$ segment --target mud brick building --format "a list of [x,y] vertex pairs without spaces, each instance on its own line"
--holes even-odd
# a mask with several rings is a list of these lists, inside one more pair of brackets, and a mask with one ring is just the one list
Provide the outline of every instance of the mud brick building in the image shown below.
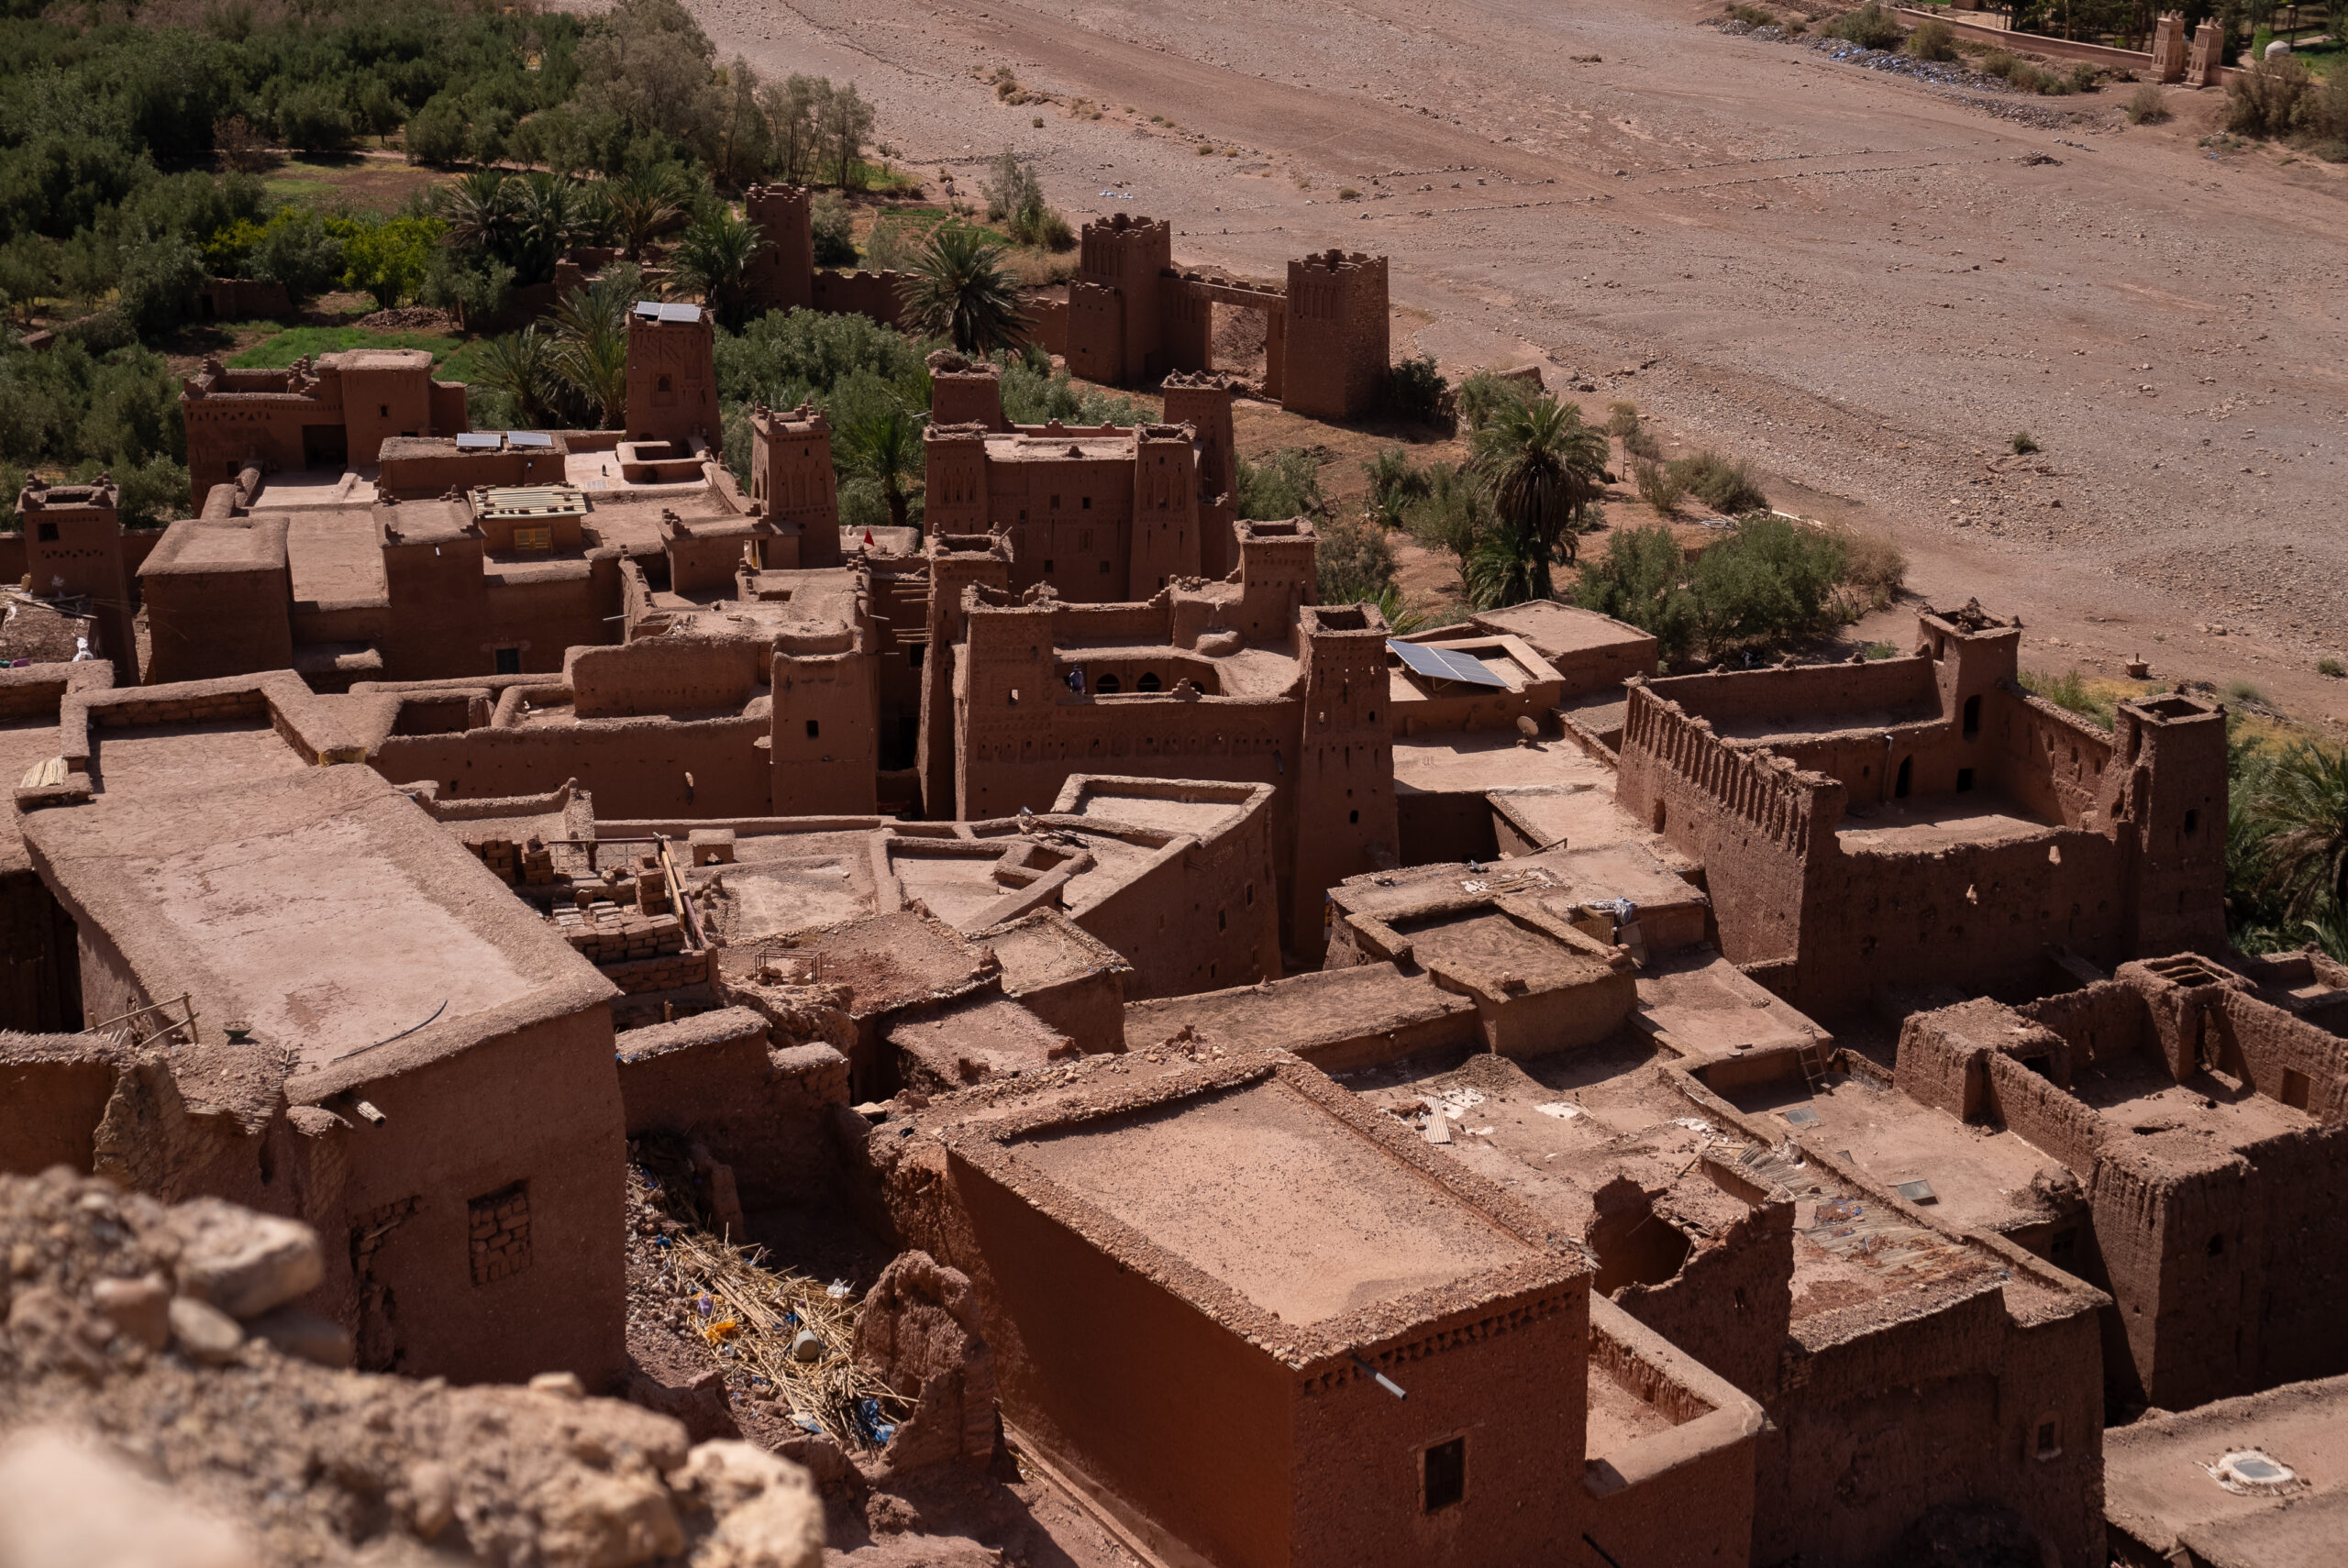
[[[171,1199],[205,1192],[305,1220],[328,1237],[327,1277],[308,1304],[353,1331],[361,1366],[469,1380],[515,1379],[561,1368],[604,1387],[622,1373],[620,1102],[612,1066],[611,985],[416,807],[365,767],[316,767],[229,780],[282,745],[260,716],[258,730],[170,723],[171,706],[202,700],[183,688],[105,694],[83,709],[108,788],[88,807],[35,812],[25,826],[32,866],[76,930],[84,1034],[45,1038],[14,1051],[12,1097],[36,1097],[102,1174]],[[299,702],[277,719],[309,729],[311,744],[338,750]],[[157,765],[180,775],[160,794],[142,785]]]
[[1172,1540],[1217,1564],[1489,1561],[1742,1562],[1750,1526],[1757,1406],[1592,1295],[1587,1255],[1520,1203],[1362,1106],[1315,1069],[1268,1053],[1220,1063],[1124,1057],[1119,1076],[1079,1071],[1052,1085],[985,1087],[876,1130],[870,1195],[914,1244],[968,1272],[978,1287],[1006,1417],[1028,1443],[1103,1484],[1123,1518],[1144,1540]]
[[1937,982],[1987,989],[2032,978],[2053,945],[2108,966],[2130,956],[2222,946],[2226,776],[2224,716],[2215,705],[2184,694],[2122,701],[2110,734],[2023,690],[2016,680],[2020,628],[1972,607],[1920,615],[1917,652],[1888,660],[1633,681],[1621,750],[1619,796],[1626,811],[1706,867],[1724,954],[1744,965],[1767,966],[1776,986],[1805,1010],[1827,1014],[1864,1005],[1878,988]]
[[[1302,954],[1320,951],[1324,890],[1340,879],[1392,860],[1396,840],[1384,624],[1374,608],[1316,606],[1309,524],[1239,524],[1240,567],[1230,582],[1174,584],[1137,604],[1060,603],[1043,584],[1021,596],[972,582],[963,588],[958,628],[933,622],[932,649],[952,634],[951,710],[924,708],[925,751],[934,767],[951,733],[955,814],[971,819],[1048,807],[1073,774],[1096,771],[1169,778],[1209,776],[1273,788],[1283,945]],[[937,545],[977,567],[1013,567],[1006,552],[958,551],[950,536]],[[946,672],[933,670],[928,692],[942,698]]]
[[303,469],[371,465],[386,438],[450,436],[469,429],[463,384],[433,380],[431,356],[423,350],[353,349],[299,360],[285,370],[231,370],[208,358],[182,391],[193,507],[201,507],[213,486],[237,480],[240,471],[254,461],[266,469]]
[[1907,1095],[1969,1123],[2004,1127],[2056,1162],[2075,1178],[2077,1199],[2047,1231],[2043,1249],[2054,1261],[2111,1292],[2103,1363],[2115,1409],[2176,1408],[2348,1368],[2330,1305],[2348,1285],[2341,1265],[2348,1175],[2348,1042],[2281,1002],[2314,978],[2309,960],[2255,963],[2247,976],[2191,953],[2121,965],[2112,977],[2011,1009],[1986,1000],[1911,1017],[1900,1036],[1898,1083]]
[[134,613],[129,546],[118,517],[119,490],[105,474],[91,484],[49,484],[35,475],[21,489],[16,502],[22,526],[27,578],[35,596],[54,601],[86,601],[98,630],[97,644],[87,650],[92,657],[135,661]]

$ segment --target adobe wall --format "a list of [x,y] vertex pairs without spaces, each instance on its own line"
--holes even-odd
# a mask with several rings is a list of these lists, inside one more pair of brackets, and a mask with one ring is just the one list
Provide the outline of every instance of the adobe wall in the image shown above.
[[960,1235],[909,1235],[906,1240],[969,1275],[979,1290],[1003,1412],[1051,1453],[1081,1458],[1081,1468],[1219,1564],[1270,1568],[1306,1561],[1290,1505],[1298,1469],[1292,1373],[1137,1270],[1130,1270],[951,1152],[942,1171]]
[[752,697],[766,695],[772,645],[750,639],[674,634],[609,646],[572,646],[560,666],[579,719],[739,711]]
[[[1994,1280],[1928,1308],[1901,1302],[1905,1315],[1838,1332],[1841,1313],[1807,1320],[1789,1355],[1786,1394],[1769,1408],[1774,1429],[1761,1440],[1753,1560],[1855,1568],[1900,1559],[1899,1545],[1911,1523],[1938,1504],[2004,1506],[2023,1517],[2062,1564],[2100,1565],[2102,1537],[2100,1439],[2103,1412],[2094,1314],[2077,1311],[2029,1325],[2011,1319]],[[2044,1415],[2059,1424],[2060,1452],[2047,1460],[2034,1454],[2034,1427]]]
[[2105,769],[2111,754],[2111,735],[2089,722],[2013,685],[2002,686],[1992,700],[1992,724],[1999,744],[1994,756],[1991,778],[1997,788],[2032,814],[2073,827],[2085,827],[2102,801]]
[[1822,775],[1803,773],[1720,745],[1708,721],[1693,717],[1641,680],[1630,686],[1616,795],[1624,811],[1705,867],[1705,889],[1712,900],[1722,953],[1739,964],[1806,954],[1802,935],[1806,862],[1842,818],[1846,795],[1841,785]]
[[[2027,982],[2040,971],[2047,946],[2061,946],[2098,962],[2111,963],[2121,955],[2123,856],[2120,846],[2098,833],[2060,833],[2043,839],[1897,854],[1845,853],[1833,837],[1811,849],[1804,878],[1795,1003],[1808,1012],[1832,1014],[1861,1004],[1879,988],[1911,984],[1922,977],[1972,989],[1993,990]],[[1734,883],[1707,857],[1707,874],[1716,900]]]
[[[1613,1306],[1675,1345],[1692,1348],[1706,1367],[1751,1397],[1767,1400],[1776,1397],[1790,1316],[1794,1208],[1789,1199],[1763,1197],[1740,1219],[1715,1233],[1701,1237],[1671,1279],[1657,1285],[1629,1284],[1614,1293]],[[1706,1161],[1703,1174],[1726,1186],[1712,1162]]]
[[1992,1053],[1984,1058],[1988,1112],[2007,1129],[2082,1176],[2091,1176],[2111,1140],[2110,1125],[2099,1114],[2065,1089],[2003,1053]]
[[761,311],[809,308],[813,302],[814,257],[811,193],[804,187],[755,183],[744,191],[745,218],[759,226],[761,241],[744,274],[745,295]]
[[833,1111],[848,1104],[847,1059],[826,1043],[770,1046],[767,1019],[751,1010],[736,1006],[616,1035],[619,1085],[630,1139],[653,1132],[675,1133],[706,1146],[716,1160],[733,1166],[743,1203],[751,1208],[805,1205],[829,1197],[838,1156],[834,1139]]
[[721,438],[714,373],[713,325],[704,310],[698,320],[688,323],[654,323],[630,312],[627,324],[626,428],[633,439],[670,441],[682,453],[693,436],[700,436],[714,450]]
[[142,679],[151,684],[216,679],[291,667],[294,645],[290,570],[285,548],[289,524],[282,516],[224,521],[183,520],[172,523],[141,568],[139,581],[149,625],[149,663]]
[[30,1176],[61,1163],[83,1174],[93,1170],[95,1133],[125,1065],[126,1053],[98,1037],[50,1033],[38,1036],[0,1035],[0,1170]]
[[[1572,1481],[1587,1430],[1590,1299],[1585,1283],[1540,1298],[1479,1312],[1449,1314],[1409,1331],[1377,1360],[1410,1397],[1401,1402],[1352,1365],[1302,1380],[1293,1414],[1292,1554],[1278,1561],[1346,1568],[1359,1564],[1509,1563],[1556,1561],[1558,1547],[1578,1540],[1592,1512]],[[1421,1457],[1427,1446],[1462,1433],[1467,1439],[1468,1503],[1430,1514],[1422,1507]],[[1696,1519],[1703,1518],[1702,1503],[1691,1496]]]
[[458,650],[473,656],[472,672],[486,674],[493,671],[497,646],[517,646],[525,673],[556,672],[561,669],[569,648],[608,642],[614,634],[610,617],[618,612],[618,551],[597,551],[591,558],[535,567],[526,571],[507,571],[492,566],[484,575],[483,622],[473,629],[471,640],[458,642]]
[[[1279,975],[1274,805],[1268,801],[1209,843],[1180,834],[1164,846],[1146,867],[1103,898],[1072,911],[1078,925],[1134,965],[1124,988],[1124,999],[1136,1000],[1246,984]],[[1056,809],[1074,810],[1066,788],[1056,799]],[[1102,813],[1114,820],[1113,803]],[[1116,781],[1129,790],[1135,780]]]
[[847,272],[825,270],[813,272],[811,283],[811,308],[831,314],[858,314],[887,326],[899,326],[903,311],[900,288],[905,275],[892,271],[876,272],[860,270]]
[[1565,1561],[1599,1568],[1601,1550],[1617,1563],[1653,1561],[1727,1566],[1750,1562],[1755,1506],[1755,1480],[1757,1441],[1765,1422],[1762,1411],[1713,1372],[1601,1297],[1590,1302],[1589,1377],[1606,1376],[1643,1398],[1675,1423],[1670,1429],[1601,1448],[1589,1443],[1580,1486],[1586,1499],[1581,1540],[1568,1544]]
[[[356,1330],[359,1366],[467,1382],[521,1381],[543,1370],[573,1370],[591,1389],[615,1388],[626,1374],[623,1236],[625,1137],[609,1013],[600,1005],[520,1026],[395,1070],[349,1068],[340,1076],[383,1113],[382,1126],[338,1116],[312,1136],[301,1211],[327,1239],[327,1279],[309,1300]],[[506,1249],[498,1258],[482,1251],[490,1241]],[[305,1080],[288,1086],[298,1103]]]
[[2246,1084],[2260,1093],[2302,1110],[2327,1125],[2348,1121],[2348,1040],[2256,998],[2229,989],[2216,999],[2221,1030]]
[[758,714],[690,722],[641,718],[518,729],[475,728],[458,734],[389,735],[371,750],[367,760],[393,784],[437,779],[447,794],[463,798],[543,793],[574,778],[594,794],[600,811],[625,818],[763,817],[770,810],[770,764],[759,742],[771,734],[769,717]]

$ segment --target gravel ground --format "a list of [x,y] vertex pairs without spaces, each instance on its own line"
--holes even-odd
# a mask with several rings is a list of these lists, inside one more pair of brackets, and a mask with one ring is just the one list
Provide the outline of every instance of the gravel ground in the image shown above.
[[[2118,111],[2125,87],[2049,102],[1917,80],[1710,26],[1713,6],[1667,0],[1567,10],[1524,0],[1358,0],[1343,6],[1103,0],[1080,7],[991,0],[687,0],[726,55],[854,81],[879,105],[880,135],[915,171],[971,189],[979,162],[1008,143],[1036,159],[1049,193],[1076,220],[1117,209],[1172,218],[1180,259],[1275,276],[1288,258],[1335,244],[1393,257],[1397,351],[1432,350],[1450,370],[1538,359],[1592,381],[1586,404],[1632,397],[1678,436],[1755,459],[1788,509],[1888,527],[1907,546],[1920,591],[2022,615],[2031,664],[2108,668],[2141,651],[2158,675],[2252,680],[2303,717],[2348,717],[2348,685],[2316,676],[2315,659],[2348,651],[2348,549],[2342,515],[2343,170],[2266,149],[2204,145],[2223,108],[2216,94],[2172,90],[2170,124],[2131,128]],[[1003,104],[985,79],[1002,65],[1041,101]],[[2045,447],[2030,465],[1994,462],[2024,428]],[[2058,114],[2059,124],[2018,123],[1984,108]]]

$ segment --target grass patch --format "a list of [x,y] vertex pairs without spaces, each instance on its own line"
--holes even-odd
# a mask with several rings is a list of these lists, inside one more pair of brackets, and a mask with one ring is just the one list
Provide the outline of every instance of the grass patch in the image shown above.
[[453,337],[411,332],[382,332],[352,327],[300,326],[278,332],[258,342],[227,362],[233,369],[282,369],[301,358],[359,348],[421,349],[431,352],[436,371],[445,370],[460,349],[470,347]]

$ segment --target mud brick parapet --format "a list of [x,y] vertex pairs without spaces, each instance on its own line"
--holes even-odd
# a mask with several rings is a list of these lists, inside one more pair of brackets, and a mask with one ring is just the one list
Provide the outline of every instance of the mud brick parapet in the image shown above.
[[1333,250],[1289,263],[1286,360],[1282,383],[1282,406],[1308,416],[1343,420],[1368,413],[1377,406],[1384,392],[1390,349],[1387,259]]

